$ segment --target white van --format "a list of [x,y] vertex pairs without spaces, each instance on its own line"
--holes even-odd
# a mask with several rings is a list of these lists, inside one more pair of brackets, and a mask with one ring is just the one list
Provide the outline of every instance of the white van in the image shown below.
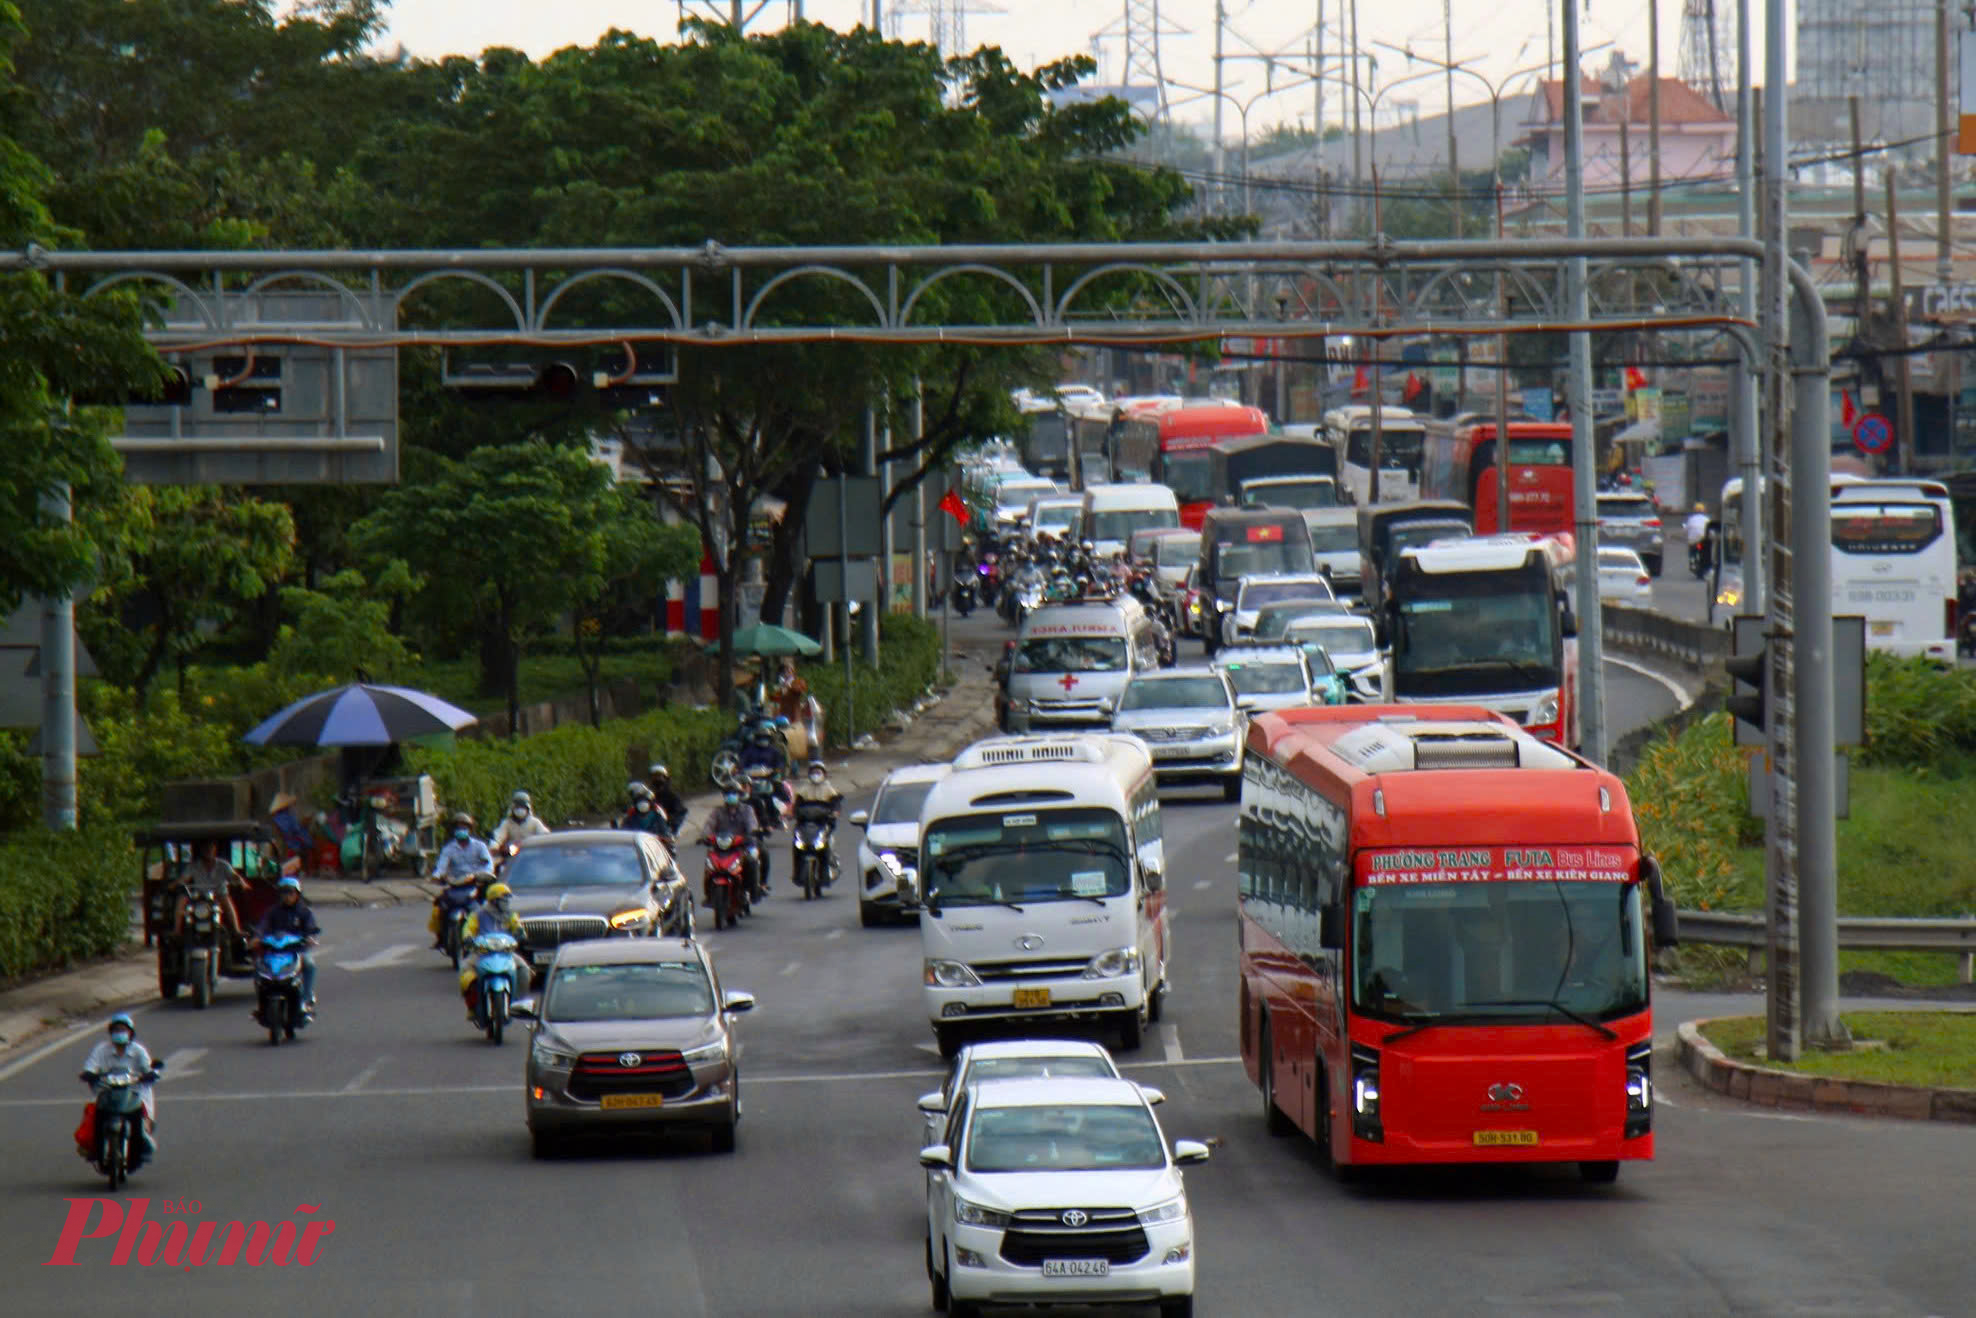
[[1099,485],[1088,487],[1085,492],[1080,534],[1093,543],[1095,552],[1104,557],[1123,552],[1133,531],[1150,528],[1172,528],[1181,526],[1179,504],[1173,491],[1164,485],[1145,483]]
[[1362,573],[1356,510],[1348,507],[1307,510],[1304,515],[1312,540],[1312,557],[1318,568],[1330,581],[1334,592],[1340,598],[1358,599],[1361,594]]
[[943,1056],[952,1057],[964,1043],[969,1024],[982,1022],[1092,1020],[1116,1026],[1122,1048],[1138,1048],[1145,1025],[1158,1019],[1166,986],[1169,940],[1161,817],[1152,758],[1135,736],[995,737],[972,745],[955,758],[953,772],[930,791],[920,816],[922,847],[919,887],[925,1008]]
[[1057,540],[1079,539],[1079,521],[1082,514],[1083,496],[1058,493],[1032,499],[1023,529],[1024,540],[1033,543],[1040,534],[1047,533]]
[[1153,621],[1137,598],[1127,595],[1112,599],[1093,599],[1044,605],[1025,615],[1010,662],[1007,690],[1007,729],[1013,732],[1072,727],[1101,730],[1108,726],[1119,695],[1133,675],[1159,666],[1158,636]]

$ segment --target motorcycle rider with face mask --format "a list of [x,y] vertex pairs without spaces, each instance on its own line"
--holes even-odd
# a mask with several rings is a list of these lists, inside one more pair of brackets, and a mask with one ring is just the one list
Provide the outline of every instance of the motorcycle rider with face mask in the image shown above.
[[634,780],[627,784],[627,809],[617,822],[617,828],[652,833],[670,840],[673,833],[665,814],[659,809],[653,792],[645,783]]
[[[711,839],[725,833],[737,836],[745,840],[749,855],[744,867],[746,881],[751,892],[766,893],[767,881],[762,852],[754,838],[759,822],[754,810],[746,803],[738,786],[730,784],[725,787],[722,804],[715,809],[707,824],[707,838]],[[712,905],[710,882],[703,894],[708,905]]]
[[[507,884],[497,881],[488,885],[482,903],[468,918],[462,932],[462,942],[470,947],[474,939],[481,934],[500,932],[511,934],[521,946],[517,950],[517,956],[525,956],[524,928],[520,919],[510,909],[511,890]],[[468,956],[462,960],[459,983],[466,1006],[469,1025],[477,1025],[477,956]],[[528,985],[524,982],[521,986],[525,992]]]
[[493,835],[491,849],[499,856],[508,845],[518,843],[530,837],[545,835],[552,830],[533,812],[531,795],[526,790],[517,790],[511,798],[511,809]]
[[[138,1158],[130,1164],[131,1171],[155,1157],[157,1150],[154,1136],[156,1123],[154,1081],[164,1064],[153,1060],[144,1045],[136,1041],[134,1020],[127,1014],[120,1012],[110,1018],[107,1037],[93,1048],[84,1064],[80,1079],[93,1090],[101,1076],[118,1074],[147,1077],[139,1088],[144,1113]],[[79,1142],[78,1151],[86,1157],[94,1157],[94,1147],[83,1147]]]
[[648,769],[647,785],[660,812],[664,814],[671,830],[677,835],[686,820],[688,809],[683,798],[674,785],[667,765],[661,762],[654,762]]
[[[452,837],[441,850],[430,873],[430,879],[443,885],[449,882],[461,882],[479,874],[491,874],[494,869],[493,855],[486,843],[473,836],[473,817],[462,811],[454,815]],[[428,927],[434,938],[434,947],[443,950],[444,909],[443,892],[433,900]]]

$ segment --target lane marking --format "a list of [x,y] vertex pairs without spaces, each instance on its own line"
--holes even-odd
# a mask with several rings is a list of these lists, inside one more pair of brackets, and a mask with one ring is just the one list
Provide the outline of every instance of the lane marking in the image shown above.
[[1120,1070],[1145,1069],[1157,1069],[1163,1067],[1189,1067],[1240,1064],[1243,1059],[1238,1055],[1202,1058],[1191,1058],[1168,1061],[1143,1061],[1120,1064]]
[[841,928],[833,928],[824,935],[826,941],[833,941],[841,938],[845,936],[845,930]]
[[[70,1047],[79,1039],[105,1030],[105,1020],[75,1026],[20,1058],[0,1068],[0,1081],[8,1080],[54,1053]],[[160,1004],[154,1001],[145,1005],[124,1009],[134,1017],[154,1009]]]
[[355,972],[392,967],[414,955],[419,949],[417,945],[409,943],[402,943],[392,945],[362,959],[332,963],[343,969]]
[[164,1078],[168,1080],[203,1074],[201,1070],[192,1064],[209,1052],[207,1048],[184,1048],[175,1050],[163,1058]]
[[380,1056],[347,1084],[343,1088],[342,1092],[346,1094],[356,1093],[361,1090],[376,1074],[380,1068],[388,1058],[384,1056]]
[[1159,1029],[1167,1061],[1176,1064],[1184,1062],[1185,1058],[1181,1045],[1178,1026],[1174,1024],[1163,1024]]
[[1606,663],[1618,666],[1636,674],[1659,683],[1673,695],[1679,709],[1685,710],[1693,704],[1693,699],[1683,687],[1667,676],[1632,661],[1607,654],[1603,657]]
[[795,974],[800,967],[800,961],[791,961],[784,966],[779,973],[782,977],[787,977]]
[[1194,882],[1192,886],[1196,890],[1205,890],[1212,887],[1212,880],[1201,879]]
[[1224,858],[1224,863],[1233,864],[1237,862],[1239,858],[1239,852],[1230,852]]

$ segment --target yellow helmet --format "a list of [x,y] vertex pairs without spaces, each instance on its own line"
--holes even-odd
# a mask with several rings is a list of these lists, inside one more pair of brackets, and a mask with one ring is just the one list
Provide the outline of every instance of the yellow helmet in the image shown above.
[[1705,512],[1705,506],[1703,503],[1698,501],[1693,506],[1692,512]]
[[495,882],[487,887],[485,891],[485,900],[490,903],[507,899],[512,895],[510,886],[502,882]]

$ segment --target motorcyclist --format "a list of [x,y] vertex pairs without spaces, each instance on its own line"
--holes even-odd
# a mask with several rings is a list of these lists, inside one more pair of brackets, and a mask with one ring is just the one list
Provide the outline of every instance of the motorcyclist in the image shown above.
[[[152,1059],[144,1045],[137,1041],[134,1021],[128,1013],[118,1012],[108,1021],[107,1038],[93,1047],[85,1062],[79,1079],[93,1090],[102,1076],[119,1074],[146,1077],[139,1090],[144,1114],[139,1155],[131,1165],[132,1170],[155,1156],[157,1149],[155,1138],[156,1117],[154,1083],[157,1074],[163,1070],[163,1063]],[[94,1148],[78,1146],[84,1157],[94,1157]]]
[[[760,852],[753,837],[759,826],[759,821],[752,807],[747,804],[738,785],[730,784],[724,790],[722,804],[713,811],[707,826],[707,837],[711,839],[725,833],[743,838],[750,854],[744,866],[749,890],[766,890],[766,878],[760,860]],[[713,906],[710,881],[703,894],[709,907]]]
[[634,780],[626,785],[627,807],[615,825],[621,829],[653,833],[669,839],[673,833],[665,815],[658,807],[653,790],[643,782]]
[[[524,927],[520,919],[510,908],[511,890],[507,884],[495,880],[486,887],[481,904],[469,915],[462,933],[462,942],[470,946],[473,939],[483,934],[501,932],[511,934],[519,944],[525,943]],[[463,959],[459,979],[459,984],[466,1007],[469,1024],[477,1025],[477,957],[470,956]]]
[[512,794],[510,810],[493,835],[490,849],[495,853],[503,853],[509,844],[517,844],[527,838],[548,834],[552,829],[534,813],[530,794],[525,790],[517,790]]
[[[443,885],[494,871],[494,858],[487,844],[475,836],[472,816],[462,810],[453,816],[451,838],[440,851],[430,873],[431,879]],[[428,927],[434,938],[433,948],[444,950],[444,897],[443,890],[433,900]]]
[[205,893],[213,898],[224,929],[242,931],[238,913],[231,895],[233,887],[243,885],[241,877],[228,862],[218,856],[216,841],[204,840],[194,843],[193,858],[180,872],[173,886],[173,936],[182,936],[185,916],[193,893]]
[[[828,777],[826,765],[821,759],[810,761],[805,778],[796,788],[795,795],[798,804],[808,803],[821,804],[831,808],[830,827],[834,830],[836,823],[836,809],[841,802],[842,795]],[[828,884],[829,876],[826,870],[824,884]]]
[[672,782],[668,766],[661,762],[654,762],[648,769],[647,785],[660,812],[665,816],[669,827],[676,834],[685,821],[688,811],[685,801]]
[[[769,777],[774,786],[773,795],[779,798],[782,794],[781,781],[787,767],[787,757],[782,747],[776,743],[774,735],[765,730],[757,730],[739,752],[738,763],[745,780],[752,785],[756,778],[755,770],[765,768],[770,771]],[[779,825],[780,818],[772,806],[766,803],[759,803],[759,826],[765,829]]]
[[259,947],[264,939],[275,933],[293,934],[309,940],[300,950],[303,1009],[313,1015],[316,1004],[314,990],[317,966],[308,949],[321,931],[311,908],[303,899],[299,880],[288,874],[277,883],[278,903],[266,911],[260,919],[254,939],[249,944],[250,950]]
[[1686,540],[1689,545],[1699,545],[1705,536],[1708,520],[1705,505],[1699,501],[1693,504],[1691,512],[1686,520],[1684,531]]

